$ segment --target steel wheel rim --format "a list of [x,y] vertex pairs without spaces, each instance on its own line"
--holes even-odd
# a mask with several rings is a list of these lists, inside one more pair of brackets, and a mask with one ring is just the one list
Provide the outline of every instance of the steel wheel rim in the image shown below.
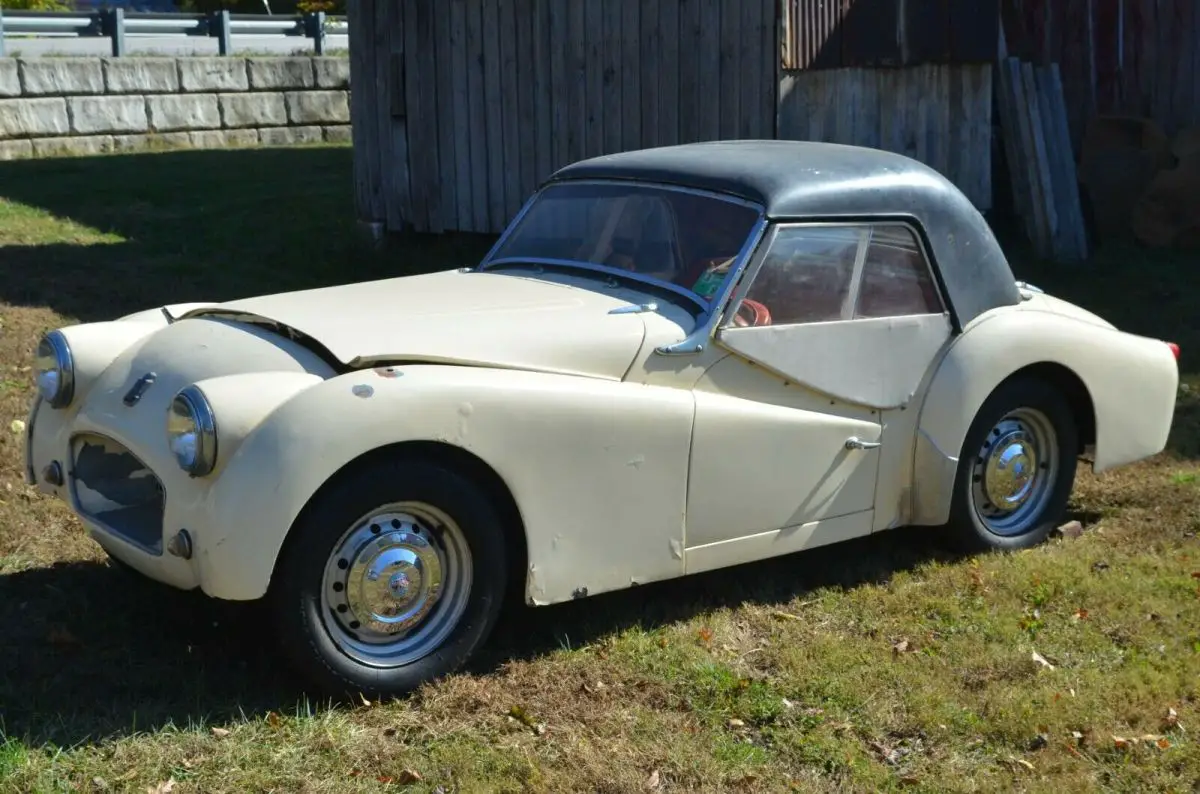
[[972,464],[971,500],[973,509],[984,526],[994,534],[1007,537],[1017,536],[1030,531],[1035,527],[1052,493],[1060,465],[1057,436],[1053,425],[1045,414],[1034,409],[1022,408],[1008,413],[990,429]]
[[393,667],[409,664],[435,651],[455,628],[467,606],[473,571],[471,552],[460,527],[445,513],[425,503],[404,502],[386,505],[371,511],[353,524],[336,543],[326,563],[321,587],[321,612],[325,630],[342,651],[360,663],[376,667]]

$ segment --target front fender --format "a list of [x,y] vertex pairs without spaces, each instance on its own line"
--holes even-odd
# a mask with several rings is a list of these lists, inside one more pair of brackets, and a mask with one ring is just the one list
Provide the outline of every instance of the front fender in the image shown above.
[[418,365],[348,373],[308,388],[275,410],[244,440],[208,493],[206,509],[209,536],[196,544],[203,589],[211,595],[229,599],[254,599],[266,594],[275,562],[293,522],[316,492],[338,471],[370,450],[407,441],[442,442],[468,451],[493,468],[512,493],[521,515],[528,547],[527,600],[541,604],[565,600],[580,592],[593,593],[681,575],[686,480],[694,402],[690,391],[560,375],[470,367]]
[[1156,454],[1164,449],[1172,421],[1178,383],[1178,366],[1168,346],[1160,341],[1128,333],[1055,312],[1005,308],[969,327],[947,351],[930,383],[921,411],[915,448],[914,473],[914,524],[941,524],[947,521],[958,458],[967,432],[983,402],[1001,382],[1023,368],[1049,362],[1063,366],[1079,378],[1092,400],[1096,430],[1094,471],[1099,472]]

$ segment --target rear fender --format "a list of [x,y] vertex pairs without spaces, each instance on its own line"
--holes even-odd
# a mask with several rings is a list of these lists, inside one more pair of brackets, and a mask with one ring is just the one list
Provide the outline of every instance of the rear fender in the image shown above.
[[1025,309],[1004,309],[973,323],[951,346],[939,364],[922,405],[915,445],[913,523],[940,525],[948,519],[955,474],[965,436],[982,403],[1006,379],[1035,364],[1057,364],[1074,374],[1085,388],[1092,405],[1096,433],[1093,469],[1096,473],[1157,454],[1165,448],[1173,416],[1178,382],[1178,367],[1167,344],[1056,313]]

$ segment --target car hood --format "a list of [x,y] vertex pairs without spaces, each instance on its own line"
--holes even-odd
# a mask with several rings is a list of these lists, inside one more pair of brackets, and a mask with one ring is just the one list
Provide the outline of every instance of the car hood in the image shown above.
[[650,300],[649,296],[627,289],[606,287],[593,280],[555,274],[553,278],[507,273],[449,271],[264,296],[218,304],[185,307],[180,319],[218,315],[279,323],[312,338],[347,367],[361,367],[384,362],[418,361],[492,366],[573,374],[619,380],[624,376],[646,338],[646,325],[639,313],[609,313],[616,308]]

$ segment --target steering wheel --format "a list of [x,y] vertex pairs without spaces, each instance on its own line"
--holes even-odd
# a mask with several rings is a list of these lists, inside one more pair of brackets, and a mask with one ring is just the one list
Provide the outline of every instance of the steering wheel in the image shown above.
[[743,298],[733,318],[733,324],[739,327],[772,325],[772,320],[769,309],[763,304],[757,301]]

